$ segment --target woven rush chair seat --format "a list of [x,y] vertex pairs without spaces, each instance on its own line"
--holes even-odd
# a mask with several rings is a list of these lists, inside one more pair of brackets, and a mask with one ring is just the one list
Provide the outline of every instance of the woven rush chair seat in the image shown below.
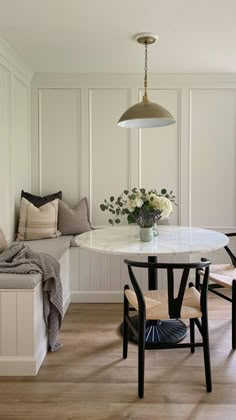
[[[209,291],[226,300],[232,303],[231,314],[232,312],[232,349],[235,350],[236,348],[236,257],[230,248],[232,244],[231,241],[230,246],[225,246],[224,248],[230,259],[230,263],[226,264],[215,264],[210,266],[209,279],[211,282],[209,285]],[[221,292],[226,289],[231,290],[231,297]],[[230,233],[226,234],[229,238],[236,237],[236,233]],[[203,269],[200,273],[201,277],[205,274]],[[201,286],[200,282],[196,287],[198,290]]]
[[[161,320],[170,319],[169,313],[168,302],[168,294],[167,290],[151,290],[143,293],[146,306],[146,320]],[[185,291],[185,292],[181,309],[180,318],[185,319],[196,318],[200,318],[202,315],[200,307],[200,293],[195,287],[191,287]],[[138,303],[136,295],[134,291],[129,289],[125,289],[125,294],[131,306],[135,308],[138,312]]]
[[213,265],[210,267],[209,278],[211,280],[227,288],[231,288],[233,279],[236,279],[236,268],[231,264],[220,264],[218,265]]

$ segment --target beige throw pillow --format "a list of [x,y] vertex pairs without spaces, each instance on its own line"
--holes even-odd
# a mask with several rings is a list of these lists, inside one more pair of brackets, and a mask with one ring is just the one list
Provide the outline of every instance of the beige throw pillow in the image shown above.
[[59,206],[58,227],[59,231],[64,235],[68,234],[80,234],[91,230],[91,226],[89,220],[88,207],[86,198],[83,198],[75,208],[71,208],[63,201],[59,199]]
[[7,242],[4,234],[1,228],[0,229],[0,253],[4,251],[7,247]]
[[20,208],[20,215],[18,231],[17,240],[20,241],[34,240],[48,238],[53,238],[61,235],[61,233],[57,231],[58,209],[58,198],[38,208],[31,203],[22,196]]

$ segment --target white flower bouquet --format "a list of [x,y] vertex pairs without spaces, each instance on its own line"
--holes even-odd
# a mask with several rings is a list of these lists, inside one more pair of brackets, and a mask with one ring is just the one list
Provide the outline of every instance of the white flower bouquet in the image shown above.
[[100,205],[101,211],[109,211],[113,217],[109,219],[109,223],[113,225],[121,223],[120,216],[128,215],[127,216],[128,223],[136,223],[141,227],[152,227],[160,219],[168,216],[173,212],[172,203],[176,204],[175,201],[175,197],[172,191],[168,193],[166,189],[162,189],[160,193],[155,190],[146,191],[144,188],[133,188],[131,192],[125,190],[116,198],[112,195],[109,200],[104,199],[104,203]]

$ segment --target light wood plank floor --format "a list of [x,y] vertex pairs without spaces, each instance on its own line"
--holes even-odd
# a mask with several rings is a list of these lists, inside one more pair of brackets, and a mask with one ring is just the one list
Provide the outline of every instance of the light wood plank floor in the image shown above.
[[206,394],[204,374],[202,349],[197,349],[195,354],[191,355],[188,349],[150,351],[146,351],[145,396],[143,400],[137,398],[137,347],[130,343],[128,360],[121,359],[122,341],[117,328],[122,318],[122,304],[71,304],[59,336],[64,347],[57,352],[48,354],[37,376],[29,377],[0,378],[0,419],[97,419],[136,419],[215,419],[236,419],[236,352],[231,352],[231,304],[210,294],[209,305],[210,333],[213,385],[212,394]]

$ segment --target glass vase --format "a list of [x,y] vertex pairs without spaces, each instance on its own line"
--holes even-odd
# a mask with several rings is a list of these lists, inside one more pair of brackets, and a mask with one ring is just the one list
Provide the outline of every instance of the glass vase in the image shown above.
[[144,242],[148,242],[152,241],[153,237],[153,227],[140,227],[140,240]]

